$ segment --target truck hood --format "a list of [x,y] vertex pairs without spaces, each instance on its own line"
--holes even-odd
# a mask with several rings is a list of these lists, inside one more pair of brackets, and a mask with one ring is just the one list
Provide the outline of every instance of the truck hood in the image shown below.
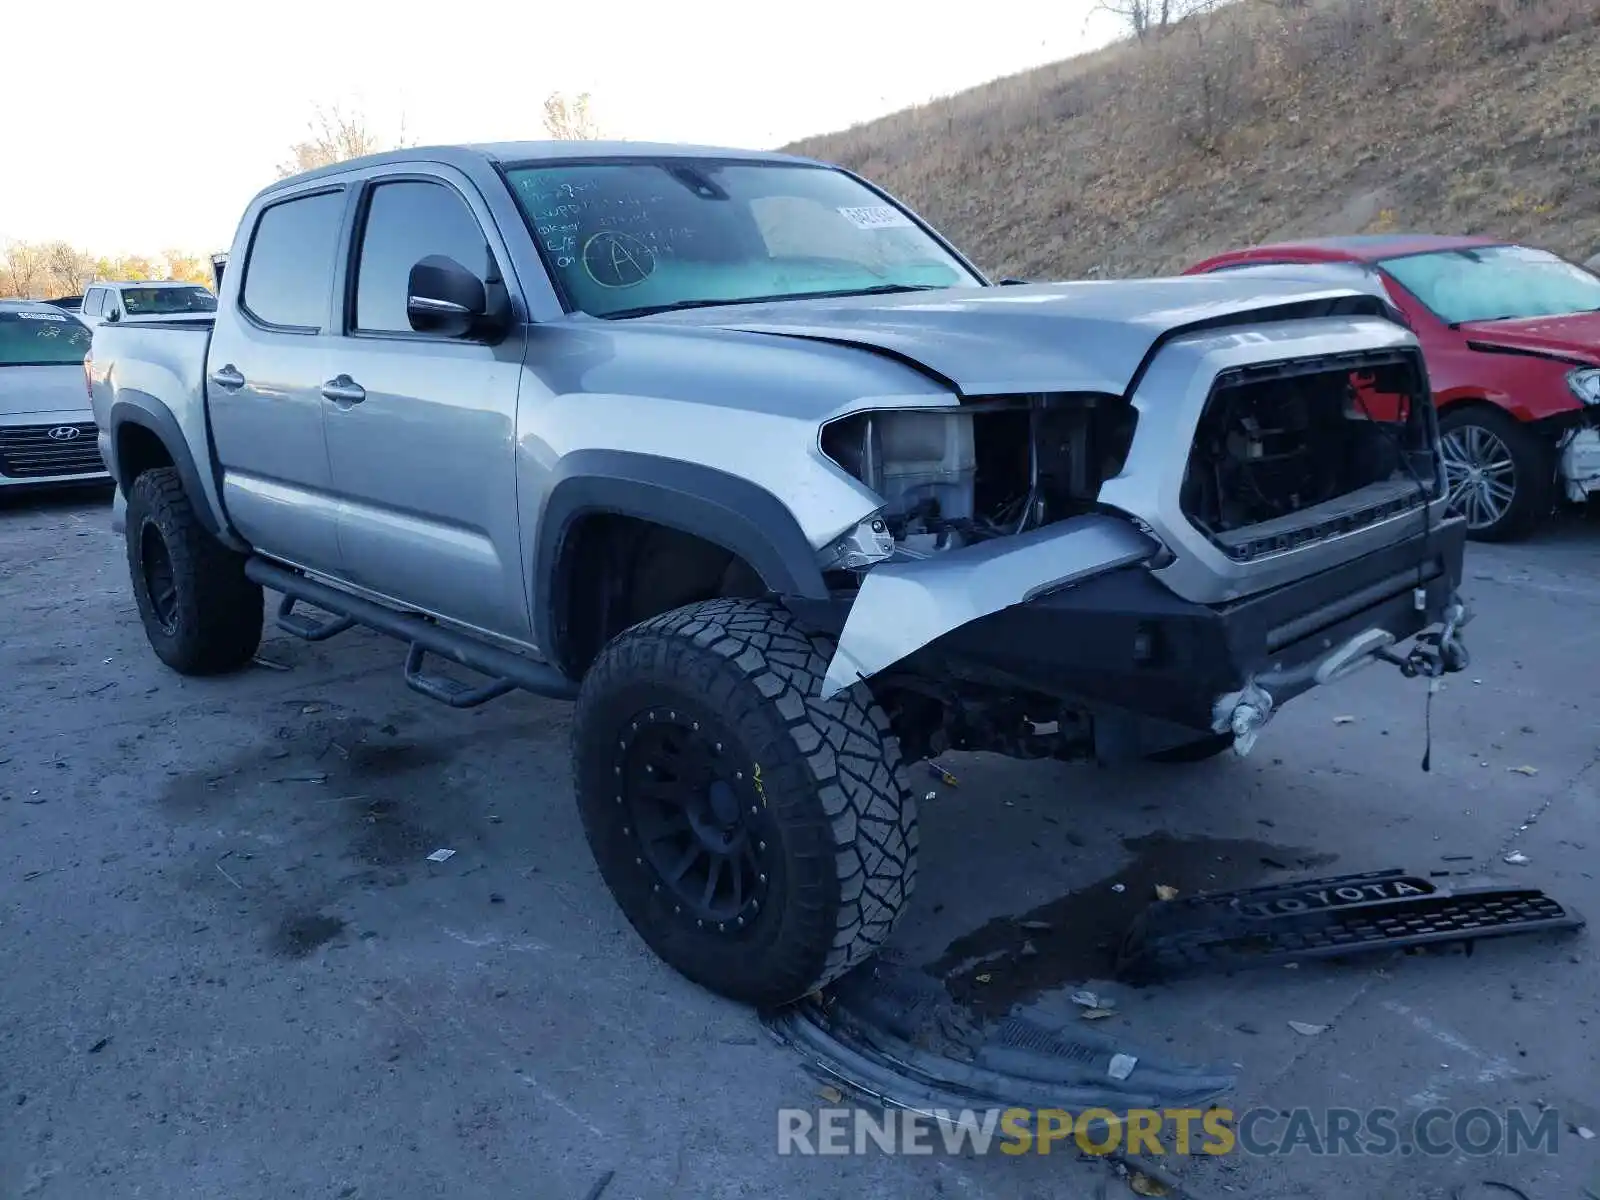
[[1600,365],[1600,312],[1581,312],[1570,314],[1508,320],[1467,322],[1459,326],[1473,348],[1494,351],[1520,351],[1592,365]]
[[650,323],[691,325],[849,345],[876,351],[915,365],[952,390],[967,396],[1045,391],[1079,391],[1122,394],[1132,385],[1149,354],[1166,338],[1191,330],[1272,320],[1360,314],[1390,317],[1393,310],[1380,298],[1357,289],[1284,279],[1197,276],[1136,281],[1062,283],[988,288],[968,288],[687,309],[639,318]]
[[87,415],[90,411],[83,369],[79,364],[30,366],[0,366],[0,417],[23,415],[33,413],[54,413],[81,410]]

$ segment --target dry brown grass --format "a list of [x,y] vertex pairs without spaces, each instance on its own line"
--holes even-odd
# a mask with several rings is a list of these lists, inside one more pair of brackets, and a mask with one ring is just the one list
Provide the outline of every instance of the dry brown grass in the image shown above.
[[857,168],[910,203],[996,274],[1036,278],[1103,277],[1176,271],[1211,253],[1242,244],[1304,236],[1393,230],[1483,234],[1535,242],[1582,261],[1600,245],[1600,0],[1318,0],[1304,7],[1244,0],[1177,26],[1158,42],[1123,45],[1009,78],[842,132],[808,139],[791,149]]

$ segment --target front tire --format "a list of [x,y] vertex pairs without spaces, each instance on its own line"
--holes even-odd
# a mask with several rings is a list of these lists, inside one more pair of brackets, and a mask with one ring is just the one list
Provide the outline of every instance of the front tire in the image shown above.
[[129,490],[126,514],[126,550],[135,600],[148,640],[159,658],[174,671],[191,676],[219,674],[241,668],[256,654],[263,633],[263,590],[244,575],[244,557],[227,548],[201,526],[174,467],[141,472]]
[[1499,409],[1476,405],[1447,411],[1439,421],[1452,514],[1467,517],[1469,539],[1487,542],[1512,541],[1524,536],[1553,508],[1554,465],[1550,446],[1532,431]]
[[602,877],[630,924],[661,959],[692,981],[730,999],[762,1006],[791,1002],[831,981],[876,952],[890,936],[915,887],[917,838],[916,808],[899,750],[884,713],[860,685],[825,701],[816,698],[830,648],[802,632],[782,608],[765,601],[721,598],[676,609],[627,630],[605,647],[585,677],[573,719],[576,790],[583,825]]

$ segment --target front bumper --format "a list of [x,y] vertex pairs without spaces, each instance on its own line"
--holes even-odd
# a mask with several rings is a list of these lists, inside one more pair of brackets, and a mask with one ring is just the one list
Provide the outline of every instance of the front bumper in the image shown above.
[[[1231,712],[1242,701],[1269,695],[1263,719],[1300,694],[1390,656],[1398,645],[1444,624],[1462,578],[1466,524],[1459,517],[1338,567],[1231,603],[1205,606],[1178,598],[1143,565],[1124,566],[969,622],[938,638],[894,667],[895,672],[1055,698],[1110,725],[1123,717],[1141,729],[1147,751],[1231,728]],[[812,606],[801,618],[839,628],[841,621]]]
[[0,419],[0,490],[52,487],[79,484],[103,484],[110,479],[98,446],[97,428],[82,410],[20,414]]
[[1574,430],[1561,442],[1558,473],[1568,500],[1579,504],[1600,491],[1600,426],[1585,426]]

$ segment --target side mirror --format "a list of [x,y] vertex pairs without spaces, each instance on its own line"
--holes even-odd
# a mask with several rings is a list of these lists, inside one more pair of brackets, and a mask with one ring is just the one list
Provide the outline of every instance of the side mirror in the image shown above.
[[408,280],[407,313],[413,331],[460,337],[479,330],[483,321],[489,316],[489,300],[487,286],[478,276],[451,258],[439,255],[431,255],[419,261],[410,271]]
[[112,310],[104,315],[104,320],[109,323],[113,323],[119,320],[119,315],[116,310]]

